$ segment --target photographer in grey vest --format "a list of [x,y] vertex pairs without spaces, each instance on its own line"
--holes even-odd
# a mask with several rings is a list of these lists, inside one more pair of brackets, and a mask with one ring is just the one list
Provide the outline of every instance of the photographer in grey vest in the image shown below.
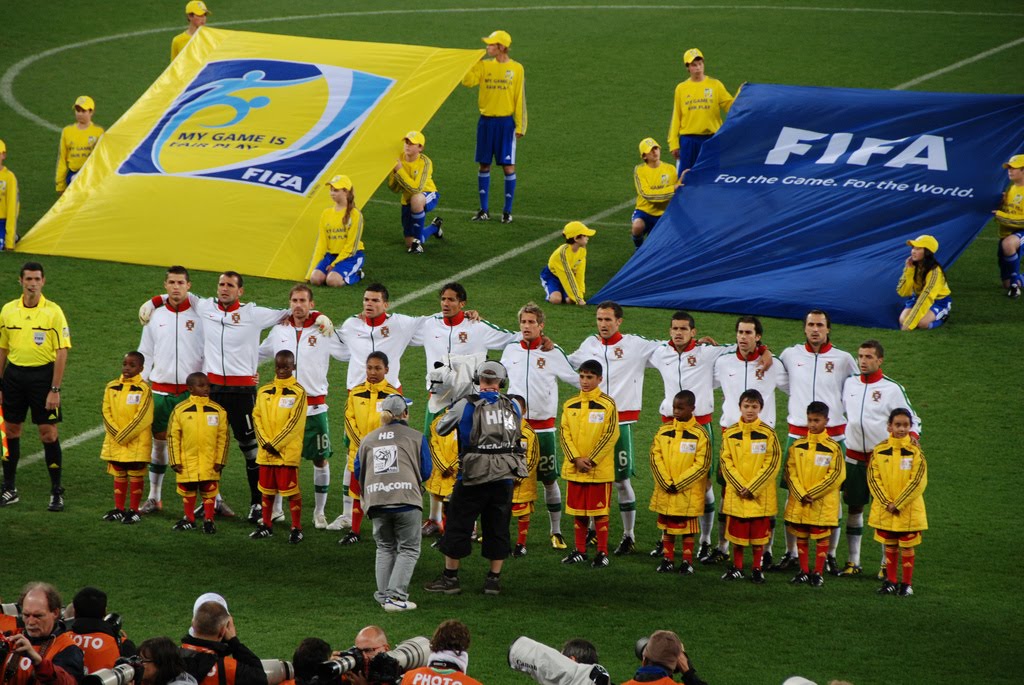
[[376,544],[376,601],[388,612],[400,612],[415,609],[417,605],[409,600],[408,589],[421,549],[422,483],[431,475],[432,465],[428,442],[422,433],[408,426],[407,400],[399,394],[386,396],[381,402],[381,426],[367,434],[362,440],[356,457],[354,473],[362,488],[362,506],[373,525],[373,534]]
[[507,370],[498,361],[486,361],[479,366],[474,382],[479,385],[479,393],[459,400],[437,423],[436,430],[440,436],[457,431],[459,454],[459,471],[449,503],[446,529],[438,547],[445,556],[445,567],[441,576],[424,587],[427,591],[452,595],[461,593],[459,575],[460,560],[471,553],[473,522],[480,517],[482,539],[481,554],[490,561],[490,569],[484,584],[484,594],[495,595],[500,594],[500,575],[503,563],[510,553],[509,523],[511,518],[513,479],[527,476],[524,451],[521,445],[521,414],[518,405],[499,391],[507,383]]

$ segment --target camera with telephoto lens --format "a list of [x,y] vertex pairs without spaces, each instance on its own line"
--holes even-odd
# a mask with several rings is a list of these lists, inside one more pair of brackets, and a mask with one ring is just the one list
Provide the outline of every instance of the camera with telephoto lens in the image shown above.
[[585,664],[579,663],[565,656],[555,649],[524,636],[516,639],[510,647],[508,656],[509,666],[513,670],[528,674],[534,681],[542,685],[611,685],[610,674],[599,664]]
[[139,656],[119,658],[115,663],[114,667],[107,669],[102,669],[87,675],[80,681],[82,685],[141,685],[144,667]]
[[21,608],[19,604],[15,603],[0,603],[0,614],[21,618]]
[[[389,651],[375,655],[369,662],[367,671],[367,680],[373,685],[391,685],[400,683],[402,676],[406,671],[426,666],[430,651],[429,638],[418,636],[404,641]],[[343,674],[352,671],[363,671],[367,663],[361,651],[354,647],[341,653],[337,658],[324,662],[319,668],[313,683],[321,685],[328,685],[339,682]]]
[[294,679],[295,675],[293,664],[289,661],[274,659],[265,659],[261,661],[269,685],[279,685],[284,681]]
[[[14,647],[13,641],[14,635],[0,634],[0,666],[4,663],[11,652],[13,651]],[[0,679],[2,679],[3,674],[0,672]]]

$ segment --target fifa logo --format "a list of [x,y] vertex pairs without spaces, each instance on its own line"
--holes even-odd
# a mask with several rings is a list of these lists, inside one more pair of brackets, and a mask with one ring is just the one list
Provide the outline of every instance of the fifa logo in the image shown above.
[[391,78],[341,67],[295,61],[266,59],[229,59],[207,63],[170,105],[159,121],[118,169],[118,175],[156,175],[214,179],[260,185],[304,196],[328,169],[396,81]]
[[805,156],[814,149],[821,152],[814,164],[837,164],[844,156],[843,163],[850,165],[864,166],[873,163],[872,157],[888,158],[881,166],[893,168],[903,168],[909,166],[924,166],[930,171],[948,171],[945,142],[942,136],[927,135],[889,140],[865,136],[857,148],[850,152],[855,134],[843,132],[832,134],[784,126],[779,133],[775,145],[766,156],[764,165],[785,165],[791,156]]

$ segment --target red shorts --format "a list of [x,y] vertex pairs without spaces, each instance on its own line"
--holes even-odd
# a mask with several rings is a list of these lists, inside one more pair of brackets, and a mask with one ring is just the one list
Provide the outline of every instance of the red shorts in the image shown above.
[[735,544],[745,546],[766,544],[770,537],[771,530],[769,517],[741,518],[727,515],[725,538]]
[[894,546],[898,545],[902,548],[910,548],[921,544],[922,540],[922,535],[921,531],[900,532],[876,529],[874,539],[886,546]]
[[581,483],[569,481],[567,486],[566,503],[565,508],[566,514],[574,516],[608,516],[610,511],[611,483]]
[[297,467],[277,465],[259,465],[259,491],[265,495],[275,495],[279,494],[283,497],[289,497],[299,494],[298,471]]
[[819,540],[829,537],[834,529],[833,527],[815,526],[815,525],[786,522],[786,528],[788,532],[798,539],[808,539]]
[[658,514],[657,523],[658,528],[671,535],[697,535],[700,531],[698,517],[689,517],[673,516]]
[[531,514],[535,511],[535,504],[532,500],[531,502],[515,503],[512,504],[512,517],[518,517],[527,516]]

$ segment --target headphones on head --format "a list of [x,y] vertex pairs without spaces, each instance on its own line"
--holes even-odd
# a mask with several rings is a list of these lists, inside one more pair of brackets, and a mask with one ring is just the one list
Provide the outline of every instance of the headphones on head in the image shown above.
[[481,376],[481,372],[485,370],[490,370],[489,376],[497,376],[499,389],[504,389],[507,384],[507,370],[500,362],[492,360],[487,360],[481,364],[475,372],[471,381],[478,386],[480,385]]

